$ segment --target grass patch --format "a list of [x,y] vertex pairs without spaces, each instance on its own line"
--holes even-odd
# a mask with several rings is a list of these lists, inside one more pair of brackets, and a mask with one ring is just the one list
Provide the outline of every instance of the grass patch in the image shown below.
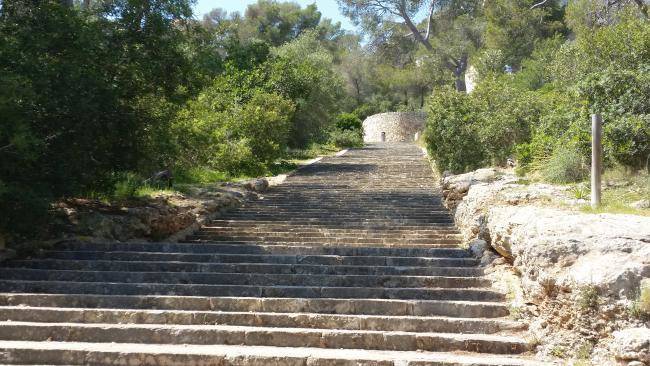
[[578,360],[583,361],[587,361],[589,360],[594,347],[593,344],[588,341],[583,342],[579,347],[578,346],[575,352],[575,356]]
[[174,179],[175,183],[186,184],[205,184],[217,182],[222,182],[231,179],[231,177],[228,173],[211,169],[206,167],[194,167],[187,169],[176,170]]
[[146,186],[139,187],[134,193],[134,197],[139,198],[149,198],[159,196],[167,196],[176,194],[179,191],[175,189],[162,189],[155,187],[144,185]]
[[629,310],[632,317],[640,319],[645,321],[650,320],[650,279],[645,279],[641,281],[639,290],[635,300],[632,303]]
[[598,289],[593,285],[584,285],[579,289],[577,302],[579,307],[584,311],[591,309],[596,309],[599,304],[599,298]]
[[589,213],[607,213],[630,214],[650,216],[650,209],[639,209],[631,207],[630,204],[637,201],[645,199],[650,200],[650,175],[644,172],[640,173],[631,173],[619,168],[607,171],[603,176],[603,185],[601,206],[595,209],[588,206],[582,208],[583,211]]
[[298,163],[304,160],[308,160],[320,156],[329,155],[338,152],[340,149],[333,145],[329,144],[319,144],[315,143],[304,149],[290,149],[287,153],[285,160]]
[[555,345],[550,351],[550,355],[559,358],[564,359],[568,358],[568,354],[567,349],[563,346],[559,345]]
[[173,187],[167,187],[166,181],[159,184],[152,184],[141,175],[131,172],[117,173],[114,178],[113,190],[106,192],[90,191],[84,194],[83,198],[95,199],[107,204],[114,202],[123,202],[136,199],[177,194],[190,192],[194,188],[222,182],[234,182],[266,176],[275,176],[293,171],[308,160],[318,156],[329,155],[339,151],[337,147],[327,144],[314,144],[305,149],[294,149],[287,151],[284,157],[271,164],[255,174],[248,175],[244,174],[234,174],[205,167],[194,167],[173,169]]

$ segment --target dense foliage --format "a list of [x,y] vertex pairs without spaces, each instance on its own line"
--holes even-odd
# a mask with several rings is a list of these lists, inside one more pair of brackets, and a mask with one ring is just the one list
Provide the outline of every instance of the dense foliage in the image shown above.
[[[587,176],[591,148],[590,113],[602,113],[604,120],[604,148],[606,165],[622,165],[632,170],[647,168],[650,158],[650,72],[650,22],[632,6],[622,9],[608,24],[572,26],[573,39],[564,41],[561,32],[544,39],[541,35],[534,40],[535,47],[529,52],[519,52],[505,44],[496,43],[478,53],[475,58],[479,81],[475,90],[468,95],[459,96],[444,88],[436,89],[428,102],[428,143],[430,152],[437,158],[440,169],[458,172],[492,164],[503,165],[508,159],[517,160],[519,173],[535,173],[545,180],[561,183],[579,181]],[[508,65],[517,65],[510,52],[523,56],[514,72],[504,72]],[[459,154],[455,152],[459,147],[466,152]],[[574,9],[570,16],[577,17]]]
[[[47,220],[51,202],[70,196],[128,199],[148,176],[167,169],[179,180],[201,182],[269,173],[298,151],[312,151],[319,143],[348,148],[363,145],[362,120],[376,112],[424,110],[429,114],[425,141],[442,170],[462,171],[516,160],[520,171],[538,173],[550,181],[565,182],[582,179],[589,166],[589,113],[601,112],[605,120],[605,154],[608,164],[620,164],[631,169],[647,168],[650,163],[650,35],[647,9],[634,0],[576,1],[488,0],[411,1],[397,0],[338,0],[342,10],[362,29],[359,34],[342,31],[340,25],[322,17],[316,6],[273,0],[258,0],[242,14],[215,9],[198,21],[192,14],[192,0],[0,0],[0,213],[0,237],[30,235]],[[478,85],[472,93],[464,94],[466,73],[474,73]]]
[[200,42],[200,31],[189,26],[184,29],[172,25],[185,23],[191,14],[189,4],[181,2],[162,3],[156,7],[146,7],[144,3],[116,1],[98,6],[94,12],[77,10],[53,1],[13,1],[4,3],[0,13],[0,183],[2,189],[0,193],[0,228],[29,232],[36,226],[34,222],[50,199],[82,192],[111,190],[117,172],[138,169],[146,170],[165,163],[168,131],[175,107],[189,97],[198,86],[198,79],[217,72],[218,64],[209,66],[194,62],[193,57],[199,55],[182,52]]
[[113,0],[73,2],[56,0],[22,1],[2,2],[0,10],[0,193],[0,238],[10,232],[14,236],[37,234],[34,228],[48,218],[48,207],[53,200],[73,196],[128,198],[142,181],[157,171],[168,170],[182,178],[215,175],[230,176],[263,174],[292,147],[300,148],[327,141],[344,96],[343,79],[335,69],[336,41],[342,34],[338,25],[324,19],[313,5],[303,9],[294,4],[262,0],[250,6],[245,16],[211,12],[202,23],[192,19],[191,0]]

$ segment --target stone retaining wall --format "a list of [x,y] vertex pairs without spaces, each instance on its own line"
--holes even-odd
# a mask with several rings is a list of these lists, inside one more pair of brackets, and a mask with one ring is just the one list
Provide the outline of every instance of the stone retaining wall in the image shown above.
[[379,142],[383,141],[390,142],[399,142],[414,141],[417,133],[421,134],[425,124],[426,115],[422,112],[388,112],[374,115],[367,117],[363,124],[365,142]]

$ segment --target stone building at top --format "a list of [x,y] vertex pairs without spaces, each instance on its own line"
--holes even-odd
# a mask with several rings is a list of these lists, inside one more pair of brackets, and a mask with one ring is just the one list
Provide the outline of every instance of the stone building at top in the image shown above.
[[426,114],[422,112],[388,112],[373,115],[366,118],[363,122],[364,142],[410,142],[415,141],[422,132],[424,128],[426,118]]

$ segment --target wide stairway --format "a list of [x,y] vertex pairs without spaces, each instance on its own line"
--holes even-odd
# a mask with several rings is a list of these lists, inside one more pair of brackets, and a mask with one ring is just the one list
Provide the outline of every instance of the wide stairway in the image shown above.
[[493,290],[474,259],[458,247],[459,237],[449,213],[442,206],[429,165],[418,147],[408,144],[377,144],[328,158],[300,170],[285,182],[214,221],[180,243],[62,243],[38,258],[11,261],[0,266],[0,364],[231,365],[385,365],[537,365],[524,355],[532,348],[521,335],[523,325],[509,319],[504,294]]

